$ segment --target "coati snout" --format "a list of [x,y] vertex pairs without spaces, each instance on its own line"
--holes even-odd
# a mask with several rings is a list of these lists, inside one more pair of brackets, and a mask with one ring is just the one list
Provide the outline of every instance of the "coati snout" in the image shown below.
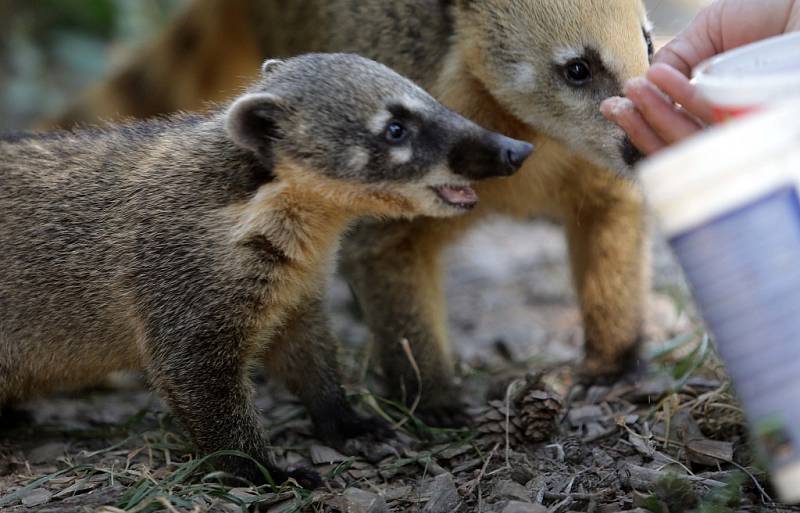
[[[351,55],[310,54],[286,61],[268,61],[263,70],[263,80],[230,107],[227,113],[227,129],[234,141],[257,154],[262,161],[272,163],[278,158],[329,179],[364,185],[360,193],[394,197],[407,211],[394,214],[408,215],[450,216],[475,205],[479,198],[470,185],[471,181],[512,175],[533,151],[533,146],[484,129],[443,106],[422,89],[382,65]],[[315,69],[315,80],[309,80],[308,69]]]
[[471,73],[503,107],[524,123],[559,140],[584,158],[600,166],[628,176],[638,156],[627,144],[624,132],[604,118],[599,111],[600,102],[609,97],[619,95],[626,80],[645,73],[654,50],[650,25],[642,0],[485,0],[477,2],[459,2],[453,12],[464,55]]

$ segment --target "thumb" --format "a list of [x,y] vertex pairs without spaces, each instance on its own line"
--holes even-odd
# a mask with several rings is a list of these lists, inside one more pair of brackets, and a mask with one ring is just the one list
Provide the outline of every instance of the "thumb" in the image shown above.
[[654,58],[654,63],[660,63],[665,64],[677,70],[687,77],[691,75],[693,68],[703,61],[721,52],[723,48],[716,42],[721,38],[719,32],[719,1],[702,10],[689,26],[671,41],[657,52]]

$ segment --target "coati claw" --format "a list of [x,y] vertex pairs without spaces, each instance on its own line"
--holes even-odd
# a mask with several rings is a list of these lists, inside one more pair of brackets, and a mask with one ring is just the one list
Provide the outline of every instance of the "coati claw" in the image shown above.
[[590,357],[585,359],[577,370],[577,381],[582,384],[591,386],[592,385],[608,386],[621,382],[635,382],[648,372],[649,364],[639,353],[639,343],[622,355],[615,358],[599,360]]
[[419,419],[428,426],[435,428],[457,429],[466,427],[470,425],[472,421],[471,417],[467,412],[464,404],[458,401],[453,404],[443,405],[435,405],[427,406],[419,410],[416,414]]
[[291,479],[293,480],[304,489],[313,490],[320,487],[324,481],[319,474],[315,470],[308,468],[303,467],[287,471],[287,478],[283,482]]
[[230,476],[222,479],[223,483],[231,487],[240,486],[244,483],[251,483],[255,485],[272,484],[279,486],[290,480],[294,480],[300,487],[311,490],[318,488],[323,482],[321,477],[315,470],[303,467],[288,470],[272,464],[264,465],[264,469],[268,472],[268,476],[265,475],[261,468],[251,461],[243,461],[235,463],[229,461],[222,467],[227,468]]
[[360,439],[374,443],[384,442],[395,438],[395,433],[391,426],[385,421],[376,417],[360,415],[351,408],[350,412],[339,413],[334,417],[329,417],[315,423],[317,434],[320,438],[333,447],[346,453],[348,445],[351,440]]

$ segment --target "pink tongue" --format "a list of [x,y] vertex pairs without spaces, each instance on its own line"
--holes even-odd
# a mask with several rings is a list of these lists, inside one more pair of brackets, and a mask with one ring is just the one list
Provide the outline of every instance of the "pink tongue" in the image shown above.
[[469,186],[443,186],[438,189],[441,195],[449,202],[456,204],[465,204],[474,203],[478,201],[477,193]]

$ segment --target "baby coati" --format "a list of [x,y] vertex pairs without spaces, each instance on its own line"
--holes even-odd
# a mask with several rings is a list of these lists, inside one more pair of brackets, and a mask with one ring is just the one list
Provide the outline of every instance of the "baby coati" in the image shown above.
[[[444,104],[484,126],[537,144],[540,149],[512,179],[480,183],[481,205],[455,222],[425,219],[362,223],[343,243],[342,266],[373,333],[389,390],[401,391],[408,404],[420,399],[417,413],[430,423],[449,426],[464,421],[453,376],[441,263],[442,250],[489,213],[525,218],[543,216],[564,222],[577,299],[583,315],[586,355],[581,371],[590,380],[614,378],[636,367],[648,278],[643,200],[631,177],[631,166],[639,156],[622,131],[598,112],[602,100],[621,93],[623,82],[646,72],[653,48],[644,2],[634,0],[193,0],[169,28],[59,120],[66,125],[120,114],[138,116],[201,107],[203,102],[236,90],[251,62],[270,56],[286,56],[313,51],[350,51],[375,59],[412,78]],[[400,341],[407,339],[419,368],[410,365]]]
[[[421,215],[445,217],[465,212],[478,202],[471,180],[513,174],[531,153],[532,146],[483,129],[440,105],[419,87],[380,64],[349,54],[316,54],[265,63],[262,80],[228,106],[204,116],[180,116],[132,125],[38,135],[15,135],[0,144],[0,404],[100,380],[110,371],[142,368],[204,453],[232,448],[249,454],[268,467],[276,482],[292,476],[307,487],[317,484],[317,474],[301,469],[290,475],[271,463],[252,396],[248,367],[258,359],[304,401],[320,436],[338,447],[348,438],[388,431],[379,421],[361,416],[349,405],[341,387],[334,342],[319,304],[341,232],[357,216],[406,217]],[[237,457],[221,461],[223,469],[254,481],[261,477],[256,465]]]

